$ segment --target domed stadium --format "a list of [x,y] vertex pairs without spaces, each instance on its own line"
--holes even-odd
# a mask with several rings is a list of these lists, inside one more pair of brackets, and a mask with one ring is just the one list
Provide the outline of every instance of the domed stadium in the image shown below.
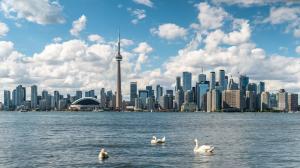
[[81,98],[73,102],[70,106],[70,110],[79,111],[90,111],[100,109],[100,103],[96,98],[90,97],[83,97],[85,98]]

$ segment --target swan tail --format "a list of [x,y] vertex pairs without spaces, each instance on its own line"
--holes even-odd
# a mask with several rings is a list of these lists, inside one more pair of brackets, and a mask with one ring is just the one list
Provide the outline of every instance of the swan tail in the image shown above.
[[209,150],[209,152],[213,152],[214,151],[214,147],[211,147]]
[[165,137],[163,137],[162,140],[162,142],[165,142]]

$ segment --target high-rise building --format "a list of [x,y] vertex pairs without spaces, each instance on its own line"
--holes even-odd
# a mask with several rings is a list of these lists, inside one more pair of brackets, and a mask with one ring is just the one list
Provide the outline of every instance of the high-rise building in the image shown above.
[[265,91],[265,83],[263,82],[259,82],[258,86],[257,87],[257,93],[260,94]]
[[183,80],[183,90],[186,91],[191,90],[192,86],[192,74],[189,72],[183,72],[183,78],[182,76]]
[[148,97],[154,97],[154,89],[153,91],[152,86],[146,86],[146,90],[148,91]]
[[82,91],[76,91],[76,100],[80,99],[81,97],[82,99]]
[[173,90],[168,89],[167,91],[166,89],[166,94],[172,96],[174,95]]
[[37,87],[38,86],[34,85],[32,86],[31,87],[31,107],[32,109],[36,109],[38,104],[38,99],[37,101],[38,92]]
[[256,97],[256,92],[254,91],[246,91],[246,109],[251,112],[257,111],[256,110],[256,106],[257,102],[256,99],[257,95]]
[[261,99],[260,97],[261,101],[260,106],[260,111],[265,111],[270,109],[270,93],[268,92],[262,92],[260,93],[261,97],[260,95]]
[[116,109],[117,111],[121,111],[122,109],[122,100],[121,83],[121,65],[122,57],[120,49],[120,35],[119,33],[118,46],[118,51],[116,56],[117,66],[117,84],[116,101]]
[[105,91],[105,89],[103,88],[101,88],[100,93],[100,100],[101,106],[102,108],[106,108],[107,107],[106,98],[107,97]]
[[184,102],[184,93],[182,89],[180,89],[176,91],[175,100],[175,101],[177,105],[177,110],[180,111],[181,107]]
[[223,70],[219,70],[219,77],[218,75],[219,86],[223,89],[221,90],[225,90],[227,87],[225,79],[225,71]]
[[23,104],[23,103],[26,99],[26,88],[21,85],[18,85],[16,89],[16,106],[24,105]]
[[202,73],[198,75],[198,81],[199,83],[207,81],[206,80],[206,75]]
[[135,100],[137,97],[137,82],[130,82],[130,100],[131,104],[134,104]]
[[10,91],[6,90],[4,90],[4,110],[10,110],[11,106],[11,95]]
[[210,72],[210,83],[209,81],[210,86],[210,90],[211,90],[215,89],[216,83],[216,81],[215,72]]
[[204,81],[204,82],[197,83],[197,107],[199,111],[206,111],[206,105],[207,105],[205,101],[206,99],[206,94],[209,89],[209,86],[208,81]]
[[12,105],[13,107],[11,108],[15,109],[17,105],[17,98],[16,89],[14,89],[12,93]]
[[249,83],[247,86],[246,90],[248,91],[252,91],[256,93],[257,93],[257,85],[254,83]]
[[54,100],[53,105],[54,103],[54,108],[58,109],[58,108],[60,97],[59,91],[54,91],[53,102]]
[[244,103],[242,98],[242,94],[240,90],[224,90],[222,93],[222,105],[223,111],[243,111],[243,105]]
[[95,98],[95,91],[94,90],[90,90],[86,92],[85,93],[85,97],[90,97]]
[[238,90],[238,84],[234,82],[234,81],[232,77],[229,81],[228,85],[227,90]]
[[163,94],[163,87],[162,87],[159,85],[157,85],[156,88],[156,101],[157,101],[161,100],[159,99],[161,95],[162,97]]
[[248,77],[244,75],[240,75],[239,78],[239,89],[244,93],[245,93],[247,86],[249,83],[249,77]]
[[139,95],[138,95],[140,100],[142,103],[142,109],[145,109],[146,107],[146,101],[148,97],[148,91],[146,90],[139,90],[138,93],[139,91]]
[[181,77],[179,76],[176,77],[176,82],[175,91],[180,90],[178,89],[182,89],[181,84]]
[[298,94],[294,94],[290,93],[292,94],[288,94],[288,111],[297,111],[298,109]]
[[279,93],[278,94],[278,110],[284,111],[288,111],[288,95],[287,91],[286,93],[284,89],[280,89]]
[[211,90],[210,89],[207,93],[207,111],[209,112],[213,112],[220,111],[221,109],[221,92],[219,90],[215,89]]

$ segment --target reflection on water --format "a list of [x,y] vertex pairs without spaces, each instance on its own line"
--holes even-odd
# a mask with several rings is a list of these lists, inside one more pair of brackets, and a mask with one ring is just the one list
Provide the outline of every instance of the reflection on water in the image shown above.
[[[300,167],[300,115],[283,113],[154,113],[112,113],[106,112],[100,113],[40,112],[17,113],[11,112],[0,112],[0,167],[129,167],[202,167],[206,168],[229,167],[288,167]],[[215,147],[214,155],[195,154],[193,151],[195,138],[199,138],[201,144],[209,144]],[[161,137],[166,136],[166,144],[151,145],[150,141],[153,135]],[[97,160],[100,148],[105,148],[108,152],[110,157],[106,160]]]

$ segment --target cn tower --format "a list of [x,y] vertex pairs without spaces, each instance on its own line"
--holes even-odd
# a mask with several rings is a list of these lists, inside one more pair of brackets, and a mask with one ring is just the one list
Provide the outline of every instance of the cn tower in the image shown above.
[[121,111],[122,109],[122,100],[121,83],[121,66],[122,56],[120,52],[120,34],[119,32],[118,43],[118,51],[115,58],[116,58],[117,64],[117,84],[116,101],[116,109],[117,111]]

